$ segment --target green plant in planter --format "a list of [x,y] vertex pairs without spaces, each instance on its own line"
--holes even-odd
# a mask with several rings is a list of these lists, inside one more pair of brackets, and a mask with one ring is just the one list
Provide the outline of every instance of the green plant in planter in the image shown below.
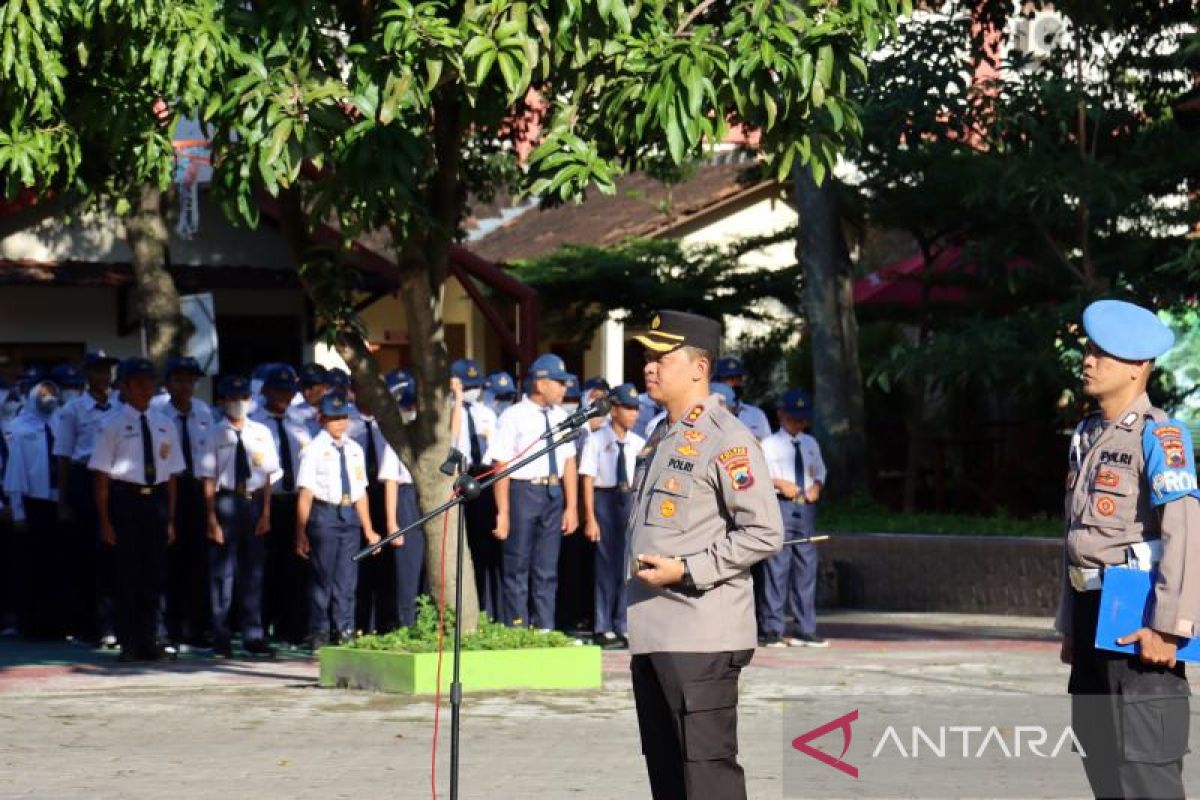
[[[422,595],[417,598],[418,612],[413,626],[398,629],[390,633],[361,636],[347,646],[354,649],[414,653],[436,652],[438,644],[438,607],[430,596]],[[465,634],[462,643],[463,650],[504,650],[571,646],[577,644],[576,640],[559,631],[542,632],[525,628],[508,627],[482,615],[476,631]],[[454,611],[448,607],[445,617],[445,646],[448,650],[452,643]]]

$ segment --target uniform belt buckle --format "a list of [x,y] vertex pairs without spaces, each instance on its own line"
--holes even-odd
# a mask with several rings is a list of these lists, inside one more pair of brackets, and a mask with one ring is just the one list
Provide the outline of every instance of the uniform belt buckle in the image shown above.
[[339,503],[340,506],[351,506],[351,500],[349,495],[343,495]]
[[153,493],[153,487],[143,485],[138,487],[138,492],[140,495],[147,496]]

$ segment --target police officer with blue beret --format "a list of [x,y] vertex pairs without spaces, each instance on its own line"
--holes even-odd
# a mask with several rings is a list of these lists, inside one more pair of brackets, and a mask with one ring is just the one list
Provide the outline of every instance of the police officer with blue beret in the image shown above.
[[751,430],[761,441],[771,434],[771,428],[765,413],[758,407],[745,402],[742,396],[744,373],[744,366],[741,358],[735,355],[730,355],[719,359],[714,369],[714,379],[729,386],[733,391],[735,398],[734,404],[729,407],[731,412]]
[[158,660],[164,654],[157,640],[167,545],[174,541],[175,475],[186,468],[175,426],[151,409],[150,402],[157,389],[157,373],[152,363],[144,358],[130,358],[121,363],[117,374],[126,403],[104,420],[87,466],[95,474],[97,506],[103,543],[114,549],[116,565],[117,636],[121,646],[122,661]]
[[[1072,666],[1068,688],[1072,696],[1073,728],[1083,746],[1085,771],[1096,797],[1183,797],[1182,760],[1188,750],[1189,690],[1183,664],[1175,658],[1179,639],[1195,637],[1200,616],[1200,506],[1191,438],[1187,426],[1153,405],[1145,393],[1156,359],[1172,347],[1175,335],[1150,310],[1124,301],[1099,300],[1086,307],[1082,319],[1087,338],[1083,362],[1083,391],[1098,407],[1079,424],[1071,438],[1066,505],[1065,572],[1056,626],[1063,636],[1062,660]],[[1095,648],[1101,592],[1107,568],[1125,566],[1152,572],[1144,627],[1126,632],[1117,642],[1136,645],[1133,656]]]

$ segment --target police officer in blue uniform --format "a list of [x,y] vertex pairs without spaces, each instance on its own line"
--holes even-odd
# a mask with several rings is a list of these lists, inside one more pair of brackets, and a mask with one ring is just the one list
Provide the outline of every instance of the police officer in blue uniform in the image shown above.
[[349,435],[351,404],[343,394],[332,392],[322,397],[319,420],[322,430],[303,453],[297,478],[298,489],[296,544],[297,553],[310,562],[312,569],[309,610],[310,642],[315,652],[334,637],[343,642],[353,639],[357,566],[353,559],[365,536],[366,544],[375,544],[382,537],[373,529],[368,502],[365,452]]
[[104,420],[87,467],[95,474],[96,496],[102,543],[114,548],[116,565],[117,634],[123,661],[156,660],[164,654],[157,640],[167,545],[174,540],[175,477],[185,466],[175,426],[149,408],[157,387],[156,370],[151,362],[143,358],[130,358],[121,363],[118,376],[126,403]]
[[[1152,405],[1145,391],[1156,359],[1173,345],[1174,335],[1151,311],[1123,301],[1100,300],[1085,308],[1083,322],[1088,341],[1083,361],[1083,392],[1097,403],[1098,411],[1079,424],[1072,438],[1066,500],[1065,574],[1056,626],[1063,636],[1062,660],[1071,665],[1072,726],[1083,747],[1085,772],[1096,797],[1180,798],[1185,795],[1181,763],[1188,750],[1189,688],[1183,665],[1175,656],[1180,638],[1195,638],[1200,617],[1200,506],[1192,445],[1187,426]],[[1109,567],[1126,566],[1152,572],[1144,626],[1117,639],[1118,643],[1135,645],[1132,656],[1095,647],[1101,592]]]

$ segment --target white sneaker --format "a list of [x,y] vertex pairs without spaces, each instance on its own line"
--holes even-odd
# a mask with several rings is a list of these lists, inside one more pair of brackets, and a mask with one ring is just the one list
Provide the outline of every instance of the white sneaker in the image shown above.
[[102,647],[108,649],[115,649],[118,643],[115,635],[110,634],[103,637],[100,642]]

